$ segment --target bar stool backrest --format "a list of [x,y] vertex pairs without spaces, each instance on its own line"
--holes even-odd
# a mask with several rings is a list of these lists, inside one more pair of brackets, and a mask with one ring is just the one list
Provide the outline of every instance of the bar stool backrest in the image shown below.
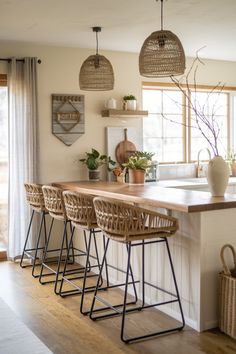
[[123,202],[109,198],[95,197],[94,200],[94,204],[98,225],[108,237],[120,241],[140,240],[157,237],[164,237],[169,236],[177,231],[178,227],[178,220],[172,217],[142,208]]
[[42,189],[42,185],[38,184],[30,183],[24,183],[24,185],[26,193],[26,197],[27,201],[33,210],[40,212],[45,211],[45,205],[43,193]]
[[62,193],[62,189],[56,187],[48,186],[44,185],[42,188],[44,197],[45,205],[46,208],[51,216],[56,219],[62,220],[66,220],[66,216],[64,202]]
[[69,191],[64,191],[63,194],[67,218],[72,221],[75,226],[81,226],[89,229],[97,227],[96,215],[94,209],[93,200],[94,196],[92,195],[81,193]]

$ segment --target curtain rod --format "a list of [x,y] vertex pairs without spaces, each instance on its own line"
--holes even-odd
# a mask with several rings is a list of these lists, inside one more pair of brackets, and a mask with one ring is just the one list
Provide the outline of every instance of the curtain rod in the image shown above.
[[[5,61],[9,62],[13,59],[11,58],[0,58],[0,61]],[[24,62],[24,59],[16,59],[16,61],[23,62]],[[43,63],[42,62],[41,59],[38,59],[37,62],[39,64]]]

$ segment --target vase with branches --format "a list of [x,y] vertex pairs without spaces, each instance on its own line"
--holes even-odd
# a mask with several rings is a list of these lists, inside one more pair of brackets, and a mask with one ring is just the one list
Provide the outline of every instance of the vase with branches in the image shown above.
[[[218,103],[218,99],[223,90],[225,85],[218,82],[207,94],[204,102],[199,102],[197,92],[199,91],[197,81],[197,75],[199,64],[204,66],[204,62],[200,58],[197,51],[196,56],[186,74],[179,79],[171,75],[171,80],[175,85],[181,92],[184,98],[185,103],[183,105],[186,109],[190,110],[191,114],[191,119],[189,123],[184,126],[199,130],[203,138],[207,141],[208,145],[214,156],[219,156],[219,137],[221,128],[217,119],[217,111],[220,108]],[[211,100],[214,102],[211,105],[210,110],[207,111],[209,104]],[[192,79],[193,83],[189,83]]]
[[197,50],[196,56],[185,75],[179,78],[171,76],[171,80],[180,91],[184,98],[183,107],[190,112],[190,118],[187,124],[179,123],[190,128],[197,129],[206,141],[214,157],[209,162],[207,173],[207,177],[210,190],[213,196],[223,196],[228,183],[229,173],[229,168],[227,164],[220,155],[220,150],[219,148],[221,127],[217,118],[217,112],[220,108],[218,102],[220,95],[224,89],[224,84],[218,83],[207,93],[205,102],[199,102],[197,92],[198,92],[197,75],[199,64],[204,65],[203,61],[199,58]]

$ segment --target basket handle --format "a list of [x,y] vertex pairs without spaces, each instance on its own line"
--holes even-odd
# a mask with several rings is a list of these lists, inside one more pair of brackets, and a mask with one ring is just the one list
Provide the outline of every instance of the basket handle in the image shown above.
[[234,264],[236,269],[236,253],[233,246],[229,244],[227,244],[223,246],[220,253],[220,257],[222,262],[223,267],[223,271],[225,275],[231,276],[231,272],[225,261],[224,256],[224,252],[226,248],[230,248],[232,252]]

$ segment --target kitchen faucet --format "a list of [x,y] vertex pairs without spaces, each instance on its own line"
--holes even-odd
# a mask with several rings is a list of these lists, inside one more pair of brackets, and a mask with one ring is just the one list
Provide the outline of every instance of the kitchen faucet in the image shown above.
[[207,151],[209,156],[209,161],[211,158],[211,153],[209,149],[207,148],[202,148],[204,149],[200,149],[198,152],[197,160],[197,164],[196,177],[203,177],[205,176],[203,172],[205,171],[203,171],[203,167],[204,166],[200,165],[200,156],[201,152],[205,150]]

